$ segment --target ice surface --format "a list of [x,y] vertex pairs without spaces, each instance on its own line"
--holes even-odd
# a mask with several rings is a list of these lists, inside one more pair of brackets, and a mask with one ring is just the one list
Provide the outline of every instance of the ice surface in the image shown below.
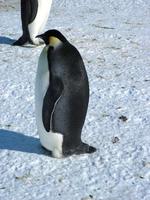
[[69,40],[73,44],[78,48],[84,60],[88,74],[90,83],[90,100],[88,112],[82,136],[83,140],[94,146],[98,149],[96,153],[89,155],[74,156],[60,160],[51,158],[47,152],[41,148],[36,130],[34,100],[34,87],[38,58],[43,47],[12,47],[10,44],[21,35],[21,28],[20,15],[18,1],[0,1],[0,160],[0,200],[79,200],[83,199],[106,200],[150,200],[150,0],[83,0],[79,1],[67,0],[53,0],[53,5],[46,29],[56,28],[61,31]]

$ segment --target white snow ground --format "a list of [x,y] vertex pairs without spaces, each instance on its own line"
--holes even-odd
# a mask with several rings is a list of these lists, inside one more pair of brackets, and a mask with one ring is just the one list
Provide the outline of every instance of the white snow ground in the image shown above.
[[[36,130],[34,100],[34,87],[37,64],[39,55],[43,47],[32,48],[14,47],[11,46],[12,39],[17,39],[21,34],[20,11],[7,1],[7,7],[3,6],[6,1],[0,1],[0,113],[0,200],[91,200],[150,200],[150,0],[80,0],[78,3],[72,0],[54,1],[52,9],[46,29],[56,28],[63,32],[67,37],[79,50],[83,57],[88,73],[90,84],[90,100],[88,112],[82,136],[83,140],[96,147],[97,147],[97,152],[91,155],[74,156],[60,160],[50,157],[48,152],[46,152],[41,148]],[[15,0],[14,5],[19,3]]]

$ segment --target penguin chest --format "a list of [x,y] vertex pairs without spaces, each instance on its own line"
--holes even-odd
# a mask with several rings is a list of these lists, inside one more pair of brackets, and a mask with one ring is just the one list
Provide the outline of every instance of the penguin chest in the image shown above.
[[45,47],[41,54],[39,60],[37,72],[36,77],[36,86],[35,90],[36,96],[36,100],[41,106],[42,102],[38,102],[38,100],[43,101],[44,96],[47,90],[50,83],[49,80],[49,75],[50,77],[49,73],[47,57],[47,51]]
[[45,130],[43,126],[42,117],[42,110],[44,97],[48,88],[49,84],[49,72],[48,67],[47,54],[47,50],[48,49],[44,48],[40,56],[38,65],[36,77],[35,92],[35,103],[36,119],[37,125],[39,132],[45,132]]

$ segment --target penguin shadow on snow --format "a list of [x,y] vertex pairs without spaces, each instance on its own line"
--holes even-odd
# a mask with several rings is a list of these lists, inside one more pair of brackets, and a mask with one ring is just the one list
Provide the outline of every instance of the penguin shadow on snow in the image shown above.
[[21,133],[15,132],[8,130],[0,129],[0,150],[7,150],[18,151],[28,153],[33,153],[43,155],[51,156],[51,152],[47,151],[46,149],[42,148],[40,144],[39,139],[31,136],[27,136]]
[[0,44],[3,44],[12,45],[16,40],[10,38],[5,36],[0,36]]

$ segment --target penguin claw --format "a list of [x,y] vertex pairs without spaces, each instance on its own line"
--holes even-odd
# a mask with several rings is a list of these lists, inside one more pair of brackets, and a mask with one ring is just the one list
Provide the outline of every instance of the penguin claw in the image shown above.
[[96,152],[97,149],[95,147],[89,146],[89,148],[87,152],[88,153],[92,153]]
[[84,143],[83,142],[79,148],[79,151],[81,151],[81,153],[94,153],[96,150],[96,148],[92,146],[87,145],[89,144]]

